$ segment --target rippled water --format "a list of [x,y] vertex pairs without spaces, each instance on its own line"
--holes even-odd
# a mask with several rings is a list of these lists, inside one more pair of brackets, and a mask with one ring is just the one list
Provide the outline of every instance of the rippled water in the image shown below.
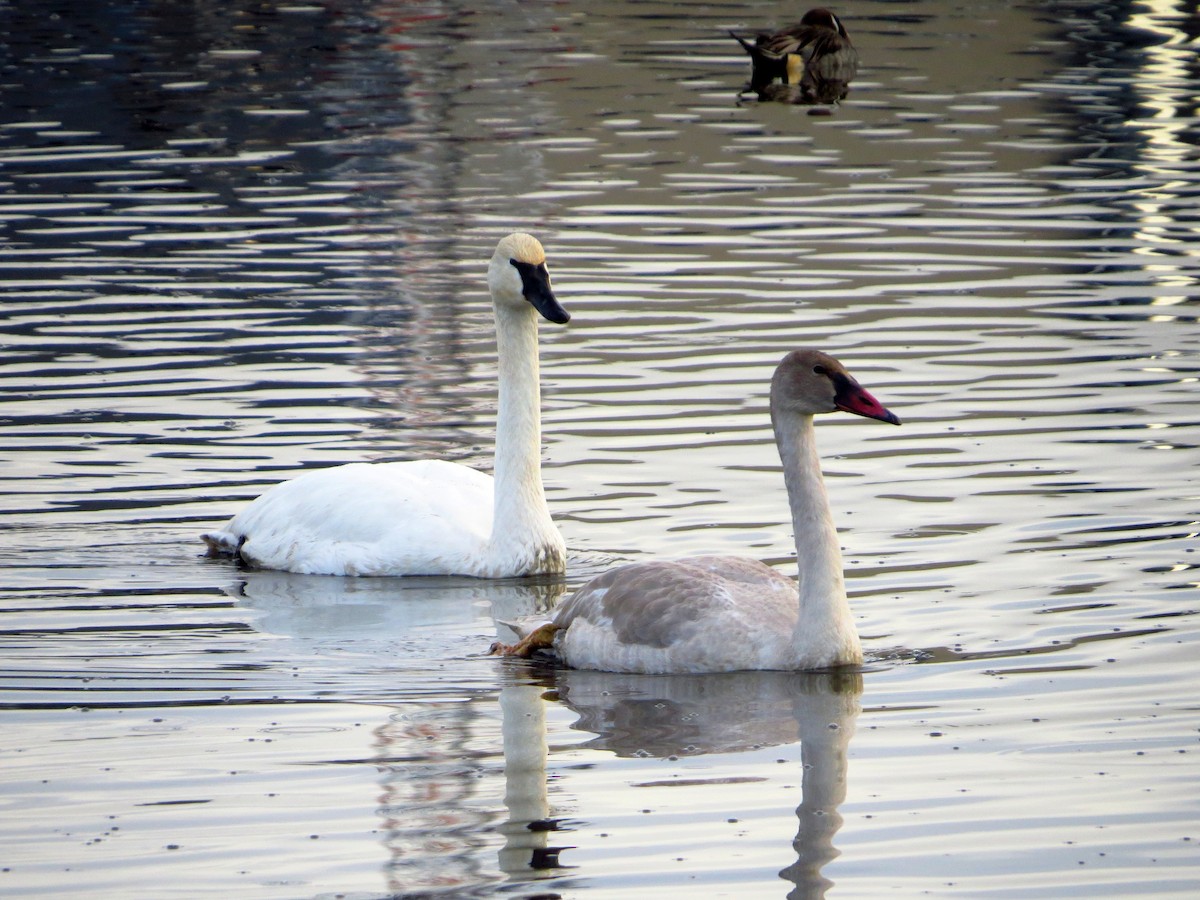
[[[2,804],[0,894],[15,896],[425,897],[432,894],[590,897],[1193,896],[1200,881],[1195,674],[1200,603],[1195,576],[1200,157],[1194,4],[858,2],[840,8],[864,61],[848,101],[831,115],[735,99],[748,67],[728,28],[747,33],[788,19],[775,4],[349,2],[0,5],[0,289],[5,317],[0,395]],[[898,430],[831,416],[819,428],[856,614],[873,664],[859,677],[760,674],[656,679],[540,670],[481,657],[500,620],[541,609],[616,558],[738,551],[791,570],[790,524],[766,414],[766,379],[784,351],[800,344],[832,350],[906,423]],[[250,572],[201,557],[197,536],[269,485],[308,466],[432,455],[488,466],[494,414],[494,348],[483,271],[496,237],[516,226],[541,236],[571,325],[542,327],[547,496],[572,552],[567,581],[484,583],[454,579],[339,579]]]

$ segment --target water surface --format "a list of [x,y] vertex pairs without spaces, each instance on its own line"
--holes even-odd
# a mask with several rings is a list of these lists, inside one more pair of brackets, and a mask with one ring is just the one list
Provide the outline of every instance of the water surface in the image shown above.
[[[1197,77],[1194,9],[1182,3],[859,2],[839,9],[865,61],[848,100],[831,115],[738,99],[746,58],[726,33],[782,24],[775,4],[568,3],[351,3],[44,5],[0,9],[0,289],[5,315],[0,430],[4,509],[0,622],[5,895],[317,897],[491,896],[1192,897],[1200,880],[1195,700],[1197,456]],[[612,561],[707,552],[742,552],[792,572],[793,541],[765,404],[770,370],[789,348],[829,349],[906,422],[902,429],[831,415],[819,431],[855,612],[872,663],[860,676],[744,675],[655,679],[554,671],[482,657],[501,620],[543,609]],[[498,236],[518,226],[542,238],[570,326],[542,326],[546,492],[572,554],[567,578],[491,584],[461,579],[339,579],[244,571],[201,556],[197,537],[271,484],[309,467],[432,455],[490,466],[496,370],[484,265]]]

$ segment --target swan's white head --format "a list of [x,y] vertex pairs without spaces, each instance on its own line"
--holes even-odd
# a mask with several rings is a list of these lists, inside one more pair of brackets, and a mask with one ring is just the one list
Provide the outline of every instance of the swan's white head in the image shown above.
[[867,391],[862,387],[838,360],[818,350],[803,349],[790,352],[776,368],[771,384],[770,405],[773,419],[782,414],[812,415],[840,410],[899,425],[900,419],[885,408]]
[[523,309],[526,304],[532,305],[547,320],[562,325],[569,321],[570,315],[559,303],[553,293],[543,247],[532,235],[517,232],[500,239],[489,265],[488,282],[494,304]]

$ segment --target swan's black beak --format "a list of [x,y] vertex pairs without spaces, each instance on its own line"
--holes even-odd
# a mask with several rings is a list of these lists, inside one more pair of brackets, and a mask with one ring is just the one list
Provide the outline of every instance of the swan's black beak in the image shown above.
[[570,319],[570,315],[557,300],[551,288],[549,273],[544,263],[534,264],[510,259],[511,264],[518,270],[522,280],[522,292],[524,296],[545,319],[557,324],[566,324]]
[[848,374],[836,373],[831,378],[835,386],[835,396],[834,401],[837,409],[900,426],[901,422],[897,416],[886,408]]

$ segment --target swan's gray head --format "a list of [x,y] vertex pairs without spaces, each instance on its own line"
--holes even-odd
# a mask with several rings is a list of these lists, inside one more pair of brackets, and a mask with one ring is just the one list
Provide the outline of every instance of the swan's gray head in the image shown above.
[[489,265],[488,281],[494,304],[522,308],[529,303],[546,319],[557,324],[566,324],[571,316],[558,302],[552,290],[543,247],[537,239],[527,233],[512,233],[499,242]]
[[772,417],[785,413],[807,415],[832,412],[840,410],[899,425],[900,419],[885,408],[867,391],[862,387],[839,361],[825,353],[811,348],[791,351],[777,367],[772,380],[770,397]]

